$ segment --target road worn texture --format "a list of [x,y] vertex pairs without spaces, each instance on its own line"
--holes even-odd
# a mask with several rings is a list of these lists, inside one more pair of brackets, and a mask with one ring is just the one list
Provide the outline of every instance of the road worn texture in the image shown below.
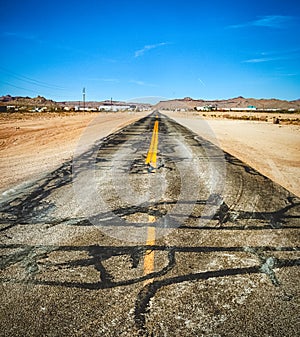
[[[300,199],[293,194],[228,153],[166,116],[156,112],[96,141],[89,138],[89,128],[83,135],[72,160],[66,161],[57,169],[1,198],[1,296],[0,332],[4,336],[194,336],[295,336],[299,334],[299,233]],[[156,169],[146,166],[145,161],[155,121],[159,121],[159,137]],[[154,262],[150,269],[144,267],[150,253],[154,255]],[[156,238],[149,240],[149,228],[153,229]]]

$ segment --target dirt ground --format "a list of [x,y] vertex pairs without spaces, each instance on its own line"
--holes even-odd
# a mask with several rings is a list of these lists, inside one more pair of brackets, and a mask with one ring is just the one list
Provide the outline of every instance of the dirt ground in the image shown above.
[[[102,138],[122,127],[146,115],[148,113],[107,113],[100,115],[96,113],[72,114],[0,114],[0,121],[0,189],[1,193],[7,193],[7,190],[28,180],[33,180],[57,167],[65,161],[71,159],[81,136],[88,125],[93,121],[94,125],[90,134],[92,139]],[[217,119],[208,119],[204,120],[200,117],[181,113],[167,112],[166,114],[192,130],[219,144],[223,150],[235,156],[260,172],[286,188],[300,197],[300,125],[276,125],[269,122],[246,121]]]
[[284,187],[299,197],[300,195],[300,125],[278,124],[267,122],[236,120],[232,120],[213,118],[204,119],[199,116],[171,112],[167,114],[196,133],[201,135],[215,143],[218,143],[223,150],[233,155],[266,176]]
[[65,161],[71,159],[75,151],[81,136],[88,126],[92,123],[94,127],[90,127],[90,140],[102,138],[122,127],[144,116],[146,113],[104,113],[100,115],[99,113],[68,113],[60,114],[56,113],[42,114],[19,114],[0,114],[0,192],[5,193],[9,189],[14,187],[29,180],[34,180],[46,173],[55,169]]

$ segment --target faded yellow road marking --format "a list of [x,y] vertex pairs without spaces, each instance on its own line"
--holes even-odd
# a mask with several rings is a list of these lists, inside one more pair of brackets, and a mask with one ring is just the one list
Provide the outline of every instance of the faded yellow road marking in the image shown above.
[[158,130],[159,122],[157,119],[154,124],[154,125],[151,142],[150,145],[148,152],[147,157],[145,161],[146,164],[150,164],[153,168],[156,168],[157,153],[158,143]]
[[[155,120],[154,126],[150,145],[145,163],[150,165],[154,170],[156,167],[157,156],[158,142],[158,134],[159,120]],[[144,276],[153,273],[154,269],[154,258],[155,258],[153,249],[147,249],[145,253],[144,262]],[[155,237],[156,231],[154,226],[149,225],[147,229],[147,235],[146,246],[155,246]],[[154,223],[157,219],[153,216],[149,215],[148,223]],[[144,286],[148,284],[153,282],[153,278],[144,281]],[[158,119],[158,116],[155,118]]]
[[[150,249],[149,249],[145,251],[144,264],[144,275],[148,275],[154,271],[154,250]],[[147,231],[147,236],[146,245],[149,246],[154,246],[155,244],[155,227],[153,226],[148,226]],[[149,223],[154,223],[157,219],[153,216],[149,215]],[[144,286],[148,284],[153,282],[153,278],[144,281]]]

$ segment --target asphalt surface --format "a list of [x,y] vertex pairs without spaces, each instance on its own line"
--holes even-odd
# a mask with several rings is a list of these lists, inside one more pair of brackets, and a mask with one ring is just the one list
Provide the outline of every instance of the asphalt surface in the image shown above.
[[[1,196],[1,277],[0,336],[240,336],[299,336],[299,233],[300,199],[232,156],[162,114],[156,112],[89,146],[83,134],[74,159],[38,181],[30,182]],[[158,144],[155,162],[150,165],[145,163],[156,121],[158,121]]]

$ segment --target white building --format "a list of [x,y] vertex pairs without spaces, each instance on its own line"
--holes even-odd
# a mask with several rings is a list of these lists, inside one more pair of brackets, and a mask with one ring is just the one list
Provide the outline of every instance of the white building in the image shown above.
[[114,112],[128,110],[132,110],[132,107],[128,105],[102,105],[98,107],[98,111],[110,111]]

